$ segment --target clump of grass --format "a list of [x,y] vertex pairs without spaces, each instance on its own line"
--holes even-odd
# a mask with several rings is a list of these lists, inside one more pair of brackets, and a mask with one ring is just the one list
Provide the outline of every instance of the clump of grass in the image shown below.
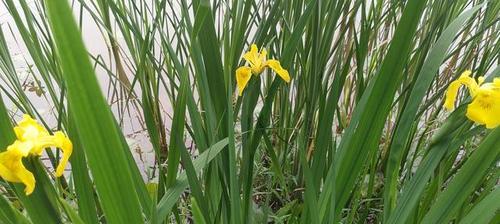
[[[500,128],[488,129],[467,119],[466,112],[470,97],[461,91],[458,108],[451,112],[443,110],[444,96],[449,84],[465,70],[471,70],[474,78],[485,76],[488,83],[499,76],[499,1],[361,1],[274,0],[246,1],[171,0],[149,1],[104,0],[84,1],[52,0],[48,1],[2,0],[13,20],[0,28],[0,134],[0,150],[4,150],[15,138],[12,128],[21,113],[30,114],[49,130],[65,130],[74,145],[70,168],[63,177],[57,179],[44,170],[56,167],[60,153],[47,153],[48,163],[31,156],[23,163],[33,171],[37,181],[34,193],[26,197],[22,186],[1,180],[0,219],[6,223],[251,223],[449,223],[489,223],[498,218],[498,156],[500,152]],[[279,60],[291,77],[290,84],[268,71],[252,76],[239,97],[235,73],[245,62],[242,57],[252,44],[267,49],[268,57]],[[136,131],[145,133],[147,142],[140,151],[151,152],[139,166],[125,136]],[[18,75],[20,67],[13,59],[11,43],[24,48],[30,83]],[[89,52],[87,47],[97,42],[107,47],[101,52]],[[46,114],[37,107],[41,100],[52,108]]]

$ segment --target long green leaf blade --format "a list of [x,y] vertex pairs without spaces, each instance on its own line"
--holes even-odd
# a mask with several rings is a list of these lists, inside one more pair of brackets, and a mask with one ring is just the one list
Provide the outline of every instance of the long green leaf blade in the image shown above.
[[68,91],[69,106],[74,116],[75,122],[82,145],[85,151],[107,222],[112,223],[143,223],[141,208],[127,161],[124,149],[120,139],[121,134],[116,125],[112,114],[102,94],[86,50],[83,44],[82,37],[73,17],[71,8],[66,0],[52,0],[46,2],[47,12]]

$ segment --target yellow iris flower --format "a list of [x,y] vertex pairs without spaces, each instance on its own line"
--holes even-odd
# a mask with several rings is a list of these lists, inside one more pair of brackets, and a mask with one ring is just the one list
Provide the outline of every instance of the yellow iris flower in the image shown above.
[[23,118],[14,129],[17,139],[14,143],[9,146],[5,152],[0,153],[0,176],[7,181],[18,183],[22,183],[26,186],[25,190],[26,196],[33,192],[35,185],[35,179],[32,173],[23,166],[22,158],[31,155],[40,156],[45,148],[52,147],[56,147],[62,149],[63,155],[56,169],[55,176],[60,177],[63,173],[73,149],[72,143],[66,135],[59,131],[54,133],[54,135],[50,135],[49,132],[28,115],[24,115]]
[[35,179],[32,173],[23,165],[22,160],[23,157],[27,157],[33,145],[23,143],[19,141],[15,141],[12,145],[8,146],[5,152],[0,153],[0,175],[4,180],[16,183],[22,183],[26,186],[25,189],[26,196],[32,193],[34,189],[35,185]]
[[240,67],[236,71],[236,80],[239,91],[239,95],[241,96],[243,91],[248,83],[250,79],[252,74],[256,76],[263,72],[266,67],[268,67],[275,71],[286,83],[290,82],[290,78],[289,74],[287,70],[282,68],[279,61],[271,59],[267,61],[267,51],[263,48],[259,53],[258,47],[254,44],[251,45],[251,50],[243,55],[243,57],[249,65]]
[[482,125],[486,125],[486,128],[491,129],[500,125],[500,78],[494,78],[493,82],[484,84],[484,77],[479,77],[477,82],[474,78],[470,77],[472,71],[465,71],[459,78],[451,83],[448,88],[446,94],[446,99],[444,105],[447,110],[453,110],[458,91],[461,85],[465,85],[468,89],[472,98],[472,102],[468,106],[466,116],[471,120]]

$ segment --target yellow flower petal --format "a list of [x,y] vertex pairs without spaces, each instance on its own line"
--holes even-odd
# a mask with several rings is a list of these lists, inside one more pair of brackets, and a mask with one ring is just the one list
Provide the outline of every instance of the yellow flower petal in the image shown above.
[[266,67],[270,67],[272,69],[286,82],[290,82],[290,77],[288,71],[282,68],[279,61],[275,60],[267,60],[267,52],[265,48],[262,48],[260,54],[257,45],[253,44],[252,43],[250,51],[245,53],[243,57],[247,62],[251,66],[249,67],[245,66],[241,67],[236,70],[236,79],[239,90],[239,95],[241,95],[248,82],[250,79],[251,74],[257,75],[261,73]]
[[449,111],[453,110],[454,108],[455,101],[458,93],[459,87],[460,89],[461,83],[457,80],[455,80],[449,85],[446,92],[446,96],[444,104],[444,107]]
[[250,65],[251,66],[258,66],[259,62],[260,55],[258,51],[258,47],[254,44],[251,45],[251,50],[243,55],[243,57]]
[[33,119],[28,115],[24,114],[22,119],[14,129],[15,132],[18,139],[21,141],[33,140],[44,136],[48,136],[49,134],[47,130],[44,127],[37,123],[37,121]]
[[466,116],[471,120],[477,123],[482,125],[486,125],[486,128],[492,129],[500,125],[500,90],[492,88],[492,85],[485,85],[480,88],[476,96],[473,100],[468,106],[467,112]]
[[[471,73],[472,72],[468,70],[464,72],[463,72],[459,79],[458,79],[461,83],[467,87],[471,96],[474,97],[476,94],[479,87],[479,84],[474,78],[470,77]],[[481,82],[485,80],[484,79],[480,79]]]
[[241,96],[243,91],[248,83],[251,77],[251,68],[245,66],[238,68],[236,71],[236,80],[239,92],[240,97]]
[[30,146],[23,143],[19,141],[15,141],[14,143],[7,148],[7,151],[0,153],[0,176],[4,179],[11,182],[18,183],[23,183],[25,186],[25,192],[27,196],[32,193],[35,187],[35,179],[32,173],[26,169],[22,162],[22,158],[27,156],[26,147]]
[[268,60],[266,63],[266,65],[270,67],[273,70],[286,82],[290,82],[290,77],[288,71],[282,68],[279,61],[275,60]]
[[258,48],[256,44],[252,44],[251,47],[251,51],[250,52],[254,54],[257,54],[258,52]]
[[28,170],[26,169],[22,163],[19,164],[21,164],[19,168],[16,172],[18,177],[25,186],[25,188],[24,190],[26,195],[31,195],[34,190],[36,181],[33,174]]
[[478,84],[479,86],[483,84],[485,81],[485,80],[484,76],[480,76],[479,78],[478,76]]
[[476,91],[479,87],[478,83],[472,78],[470,77],[471,71],[467,70],[467,71],[463,72],[461,76],[450,84],[446,92],[446,97],[445,101],[444,106],[447,110],[451,110],[454,108],[454,104],[458,93],[458,91],[461,85],[465,85],[470,90],[471,96],[475,97]]
[[59,162],[58,166],[56,170],[55,176],[58,177],[62,176],[62,175],[71,155],[73,150],[73,146],[72,143],[62,132],[58,131],[59,132],[56,132],[54,136],[55,136],[57,143],[57,147],[61,149],[63,153],[63,156]]
[[28,115],[24,115],[23,118],[14,129],[19,140],[25,144],[29,144],[31,148],[28,149],[29,153],[40,156],[45,148],[56,147],[61,149],[63,153],[63,156],[56,170],[56,176],[58,177],[62,175],[65,167],[66,166],[73,149],[71,141],[60,131],[53,134],[55,135],[50,135],[48,131]]
[[267,55],[267,51],[264,49],[262,49],[260,54],[257,45],[253,44],[251,46],[251,50],[243,55],[243,58],[249,63],[251,70],[254,75],[257,75],[261,73],[265,67],[265,63]]
[[72,153],[73,147],[71,141],[60,131],[55,132],[53,136],[47,136],[39,138],[35,141],[28,141],[30,142],[34,142],[34,146],[32,150],[31,149],[31,154],[37,155],[41,155],[44,149],[52,147],[56,147],[62,150],[63,156],[60,161],[58,167],[56,168],[56,172],[55,176],[58,177],[62,175],[66,165]]
[[490,83],[483,84],[485,80],[484,77],[479,77],[477,82],[472,78],[470,76],[470,71],[466,71],[455,81],[451,83],[447,90],[445,104],[444,106],[449,110],[453,109],[454,104],[457,93],[461,85],[464,85],[468,88],[473,101],[468,106],[466,116],[477,124],[484,125],[489,129],[497,127],[500,125],[500,79],[496,78]]
[[493,84],[496,88],[500,88],[500,78],[494,78],[493,83]]

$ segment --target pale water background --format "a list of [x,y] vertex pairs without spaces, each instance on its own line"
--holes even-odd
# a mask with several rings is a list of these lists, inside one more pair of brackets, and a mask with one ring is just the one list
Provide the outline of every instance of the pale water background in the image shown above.
[[[36,71],[33,75],[29,69],[33,64],[32,60],[28,51],[17,29],[14,21],[2,0],[0,3],[0,27],[4,33],[6,41],[20,81],[27,84],[25,91],[34,107],[41,115],[51,128],[57,127],[57,123],[56,116],[57,112],[49,100],[29,90],[28,84],[34,81],[33,76],[37,76]],[[144,126],[141,112],[136,111],[133,107],[130,107],[130,113],[126,112],[122,118],[120,125],[144,179],[151,179],[151,169],[154,162],[154,156],[152,146]],[[88,51],[92,55],[102,57],[104,61],[110,68],[114,68],[112,62],[112,58],[102,32],[97,26],[88,13],[84,10],[82,25],[83,38]],[[118,117],[117,103],[121,103],[116,98],[112,99],[109,87],[110,82],[110,78],[103,68],[97,68],[97,75],[103,92],[108,100],[114,114]],[[170,103],[166,95],[161,100],[164,123],[168,136],[171,123],[171,117],[172,111],[170,107]],[[6,96],[2,94],[4,101],[15,120],[20,120],[22,114]],[[5,74],[0,74],[0,85],[6,88]],[[41,158],[47,166],[51,169],[50,163],[46,157]],[[79,7],[75,7],[75,12],[76,18],[79,18]],[[29,2],[30,7],[36,9],[34,0]],[[122,38],[118,36],[117,39],[120,44],[124,44]],[[140,90],[135,92],[140,95]]]

